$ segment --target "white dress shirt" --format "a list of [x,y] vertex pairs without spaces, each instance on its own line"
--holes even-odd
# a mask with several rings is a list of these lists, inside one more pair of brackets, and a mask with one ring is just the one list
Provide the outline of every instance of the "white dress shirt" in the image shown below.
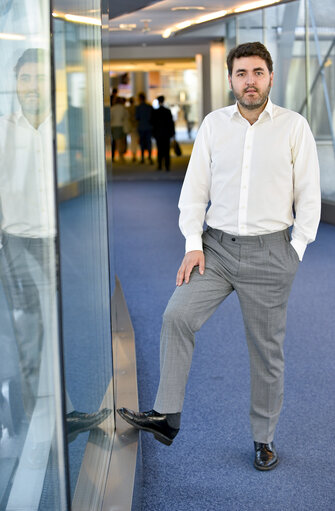
[[53,140],[51,118],[47,118],[37,129],[32,126],[20,111],[20,112],[0,118],[0,207],[1,229],[10,234],[24,237],[41,238],[54,236],[56,231],[55,224],[55,218],[53,158],[52,142]]
[[[204,221],[211,227],[236,235],[250,236],[261,235],[283,230],[293,225],[291,242],[301,261],[307,244],[315,239],[320,218],[321,202],[319,168],[316,145],[307,121],[300,114],[275,105],[269,99],[265,108],[253,126],[240,114],[237,104],[219,109],[207,115],[199,129],[195,142],[179,200],[180,217],[179,226],[186,239],[186,252],[193,250],[202,250],[202,234]],[[295,218],[292,208],[294,204]]]

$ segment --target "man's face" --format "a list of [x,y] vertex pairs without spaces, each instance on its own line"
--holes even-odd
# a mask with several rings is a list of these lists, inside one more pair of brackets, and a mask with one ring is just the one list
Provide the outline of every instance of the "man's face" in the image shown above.
[[28,114],[37,116],[45,114],[49,109],[49,98],[50,94],[49,87],[49,78],[46,70],[42,63],[28,62],[21,67],[17,78],[17,93],[23,112]]
[[273,81],[273,72],[270,73],[264,60],[257,56],[253,56],[249,57],[242,57],[234,60],[233,63],[232,75],[228,77],[230,87],[236,99],[241,106],[249,110],[253,110],[259,108],[266,103]]

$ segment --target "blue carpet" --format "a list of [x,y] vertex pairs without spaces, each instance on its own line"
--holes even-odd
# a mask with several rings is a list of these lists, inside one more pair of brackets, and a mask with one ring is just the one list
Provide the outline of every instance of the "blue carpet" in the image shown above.
[[[182,418],[182,428],[171,448],[160,444],[150,434],[142,433],[143,465],[143,511],[268,511],[334,511],[335,507],[335,409],[333,396],[335,387],[335,357],[334,342],[335,320],[335,226],[321,224],[315,244],[309,246],[294,282],[289,304],[286,346],[286,384],[284,405],[275,438],[280,457],[280,464],[273,472],[261,473],[252,468],[253,446],[249,426],[249,378],[248,357],[239,305],[235,294],[228,298],[198,333]],[[141,182],[112,182],[110,192],[114,218],[114,248],[116,271],[123,287],[135,331],[140,409],[152,409],[159,378],[159,338],[162,314],[175,285],[175,275],[184,253],[184,241],[177,227],[178,217],[177,204],[181,182]]]

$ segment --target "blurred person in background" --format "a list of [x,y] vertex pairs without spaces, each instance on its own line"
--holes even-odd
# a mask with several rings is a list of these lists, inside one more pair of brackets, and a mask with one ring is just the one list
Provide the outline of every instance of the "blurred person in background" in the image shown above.
[[175,134],[175,127],[170,109],[164,106],[165,97],[162,95],[157,98],[159,108],[153,111],[153,135],[156,140],[158,153],[157,166],[157,170],[162,170],[163,159],[166,171],[170,171],[170,140]]
[[[111,126],[112,138],[115,143],[115,149],[118,153],[119,161],[124,162],[124,140],[126,135],[126,131],[128,124],[128,119],[129,115],[127,110],[124,104],[123,98],[117,96],[115,104],[111,107],[110,114]],[[115,154],[112,158],[113,162],[115,158]]]
[[138,127],[139,139],[141,151],[141,163],[144,163],[144,155],[146,150],[148,153],[148,160],[150,164],[154,164],[151,156],[152,150],[152,136],[153,124],[152,126],[153,118],[153,107],[146,102],[146,96],[142,91],[138,96],[139,100],[139,104],[136,108],[136,119],[138,122]]

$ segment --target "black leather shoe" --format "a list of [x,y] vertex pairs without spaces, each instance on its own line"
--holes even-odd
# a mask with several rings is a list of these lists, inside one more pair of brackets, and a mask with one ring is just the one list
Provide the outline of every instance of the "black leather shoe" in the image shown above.
[[277,453],[273,442],[267,444],[263,443],[254,442],[255,452],[255,458],[254,465],[256,469],[264,471],[273,469],[277,465],[279,461]]
[[105,408],[97,412],[91,414],[74,411],[66,415],[66,419],[67,433],[69,435],[77,434],[83,432],[96,428],[98,426],[111,414],[112,410],[107,408]]
[[122,418],[128,423],[134,427],[141,430],[150,432],[154,434],[155,439],[166,445],[171,445],[179,430],[168,425],[167,415],[159,413],[153,410],[145,412],[135,412],[126,408],[119,408],[117,411]]

